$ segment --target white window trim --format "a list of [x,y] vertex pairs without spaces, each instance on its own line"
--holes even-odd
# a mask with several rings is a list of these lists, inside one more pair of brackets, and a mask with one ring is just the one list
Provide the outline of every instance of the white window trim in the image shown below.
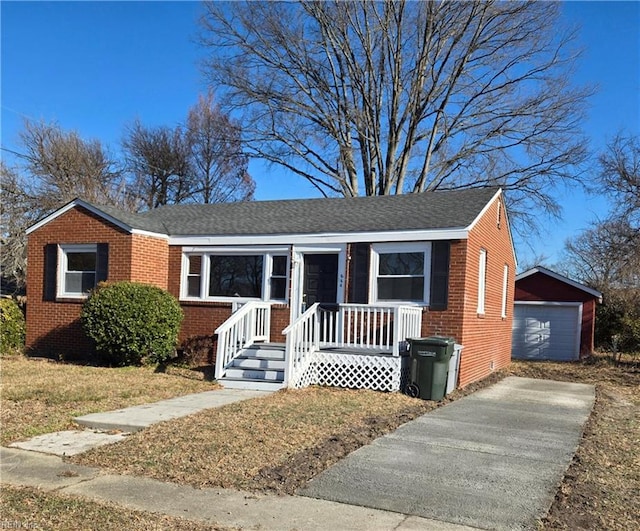
[[[273,269],[272,260],[274,256],[287,256],[287,262],[286,268],[287,274],[287,287],[289,286],[290,280],[291,256],[288,248],[233,248],[227,247],[219,248],[211,247],[203,248],[192,247],[183,249],[182,255],[180,289],[180,300],[187,302],[220,302],[243,303],[260,300],[283,304],[288,304],[289,289],[285,289],[285,299],[271,299],[270,275]],[[209,257],[213,255],[234,256],[263,256],[262,298],[250,297],[208,296],[209,287],[210,265]],[[202,255],[201,268],[200,297],[188,296],[188,270],[189,262],[188,258],[193,255]]]
[[486,285],[487,256],[487,251],[484,249],[480,249],[479,256],[478,279],[478,297],[477,312],[480,316],[485,314]]
[[501,315],[502,319],[507,317],[507,304],[508,284],[509,266],[505,263],[503,273],[503,285],[502,296]]
[[[77,299],[81,300],[87,298],[88,294],[84,293],[70,292],[66,292],[66,274],[68,271],[68,264],[67,253],[88,252],[92,252],[96,254],[96,267],[97,265],[97,244],[58,244],[57,269],[57,282],[56,295],[58,298]],[[97,270],[93,272],[97,276]]]
[[[397,305],[409,305],[428,306],[430,299],[431,248],[431,242],[413,242],[411,243],[375,243],[371,247],[369,299],[374,304]],[[423,300],[419,301],[411,300],[407,301],[397,300],[378,300],[378,291],[379,259],[379,254],[396,253],[413,253],[416,252],[422,252],[424,257],[424,283]]]

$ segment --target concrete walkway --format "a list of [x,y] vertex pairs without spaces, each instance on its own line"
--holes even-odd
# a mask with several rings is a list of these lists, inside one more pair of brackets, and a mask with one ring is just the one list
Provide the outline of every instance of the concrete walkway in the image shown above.
[[152,403],[107,412],[84,415],[73,419],[79,424],[93,429],[110,430],[117,430],[127,432],[135,432],[156,423],[186,416],[207,409],[220,407],[231,403],[268,395],[272,391],[260,391],[223,388],[174,398]]
[[298,494],[328,500],[415,515],[485,529],[535,529],[536,521],[545,516],[581,439],[583,426],[591,411],[595,397],[593,385],[509,377],[491,387],[447,405],[402,426],[397,430],[356,451],[310,481]]
[[295,496],[271,496],[221,489],[195,489],[144,478],[103,474],[100,470],[67,463],[59,457],[17,449],[0,448],[2,483],[30,486],[112,502],[130,508],[172,515],[226,526],[266,530],[404,530],[535,529],[537,519],[544,517],[580,440],[582,429],[594,402],[594,386],[510,377],[493,386],[440,408],[402,426],[398,430],[363,447],[315,478]]
[[203,410],[220,407],[231,403],[268,395],[272,391],[259,391],[232,389],[218,389],[210,391],[203,392],[107,412],[84,415],[73,419],[87,430],[72,430],[45,434],[11,444],[11,447],[63,456],[69,456],[84,452],[92,448],[115,443],[123,439],[126,435],[143,429],[153,424],[193,414]]

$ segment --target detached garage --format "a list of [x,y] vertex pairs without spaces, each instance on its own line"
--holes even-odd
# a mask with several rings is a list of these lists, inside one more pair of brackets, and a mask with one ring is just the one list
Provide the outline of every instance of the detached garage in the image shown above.
[[542,267],[535,267],[517,276],[515,280],[515,293],[513,326],[512,359],[523,359],[567,361],[575,360],[590,354],[594,347],[595,304],[601,301],[602,293]]

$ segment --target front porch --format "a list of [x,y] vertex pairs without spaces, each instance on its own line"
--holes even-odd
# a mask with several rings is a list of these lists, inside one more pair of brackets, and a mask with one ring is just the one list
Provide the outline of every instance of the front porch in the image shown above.
[[215,378],[227,387],[258,389],[300,388],[312,385],[321,385],[389,391],[399,391],[408,372],[407,358],[403,355],[407,338],[421,336],[422,307],[393,305],[334,304],[328,305],[314,304],[284,330],[285,343],[270,343],[271,305],[265,302],[250,302],[241,307],[215,331],[218,337]]

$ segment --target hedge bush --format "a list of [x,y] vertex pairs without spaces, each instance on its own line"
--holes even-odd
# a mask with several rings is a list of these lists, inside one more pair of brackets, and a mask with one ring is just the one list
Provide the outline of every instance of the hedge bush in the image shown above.
[[25,343],[26,325],[23,313],[17,303],[13,299],[3,298],[0,301],[0,352],[5,353],[17,352],[23,348]]
[[102,283],[84,303],[81,315],[81,321],[86,334],[95,341],[97,352],[102,362],[112,365],[139,365],[145,363],[162,363],[174,355],[183,314],[178,302],[171,294],[157,287],[133,282]]

